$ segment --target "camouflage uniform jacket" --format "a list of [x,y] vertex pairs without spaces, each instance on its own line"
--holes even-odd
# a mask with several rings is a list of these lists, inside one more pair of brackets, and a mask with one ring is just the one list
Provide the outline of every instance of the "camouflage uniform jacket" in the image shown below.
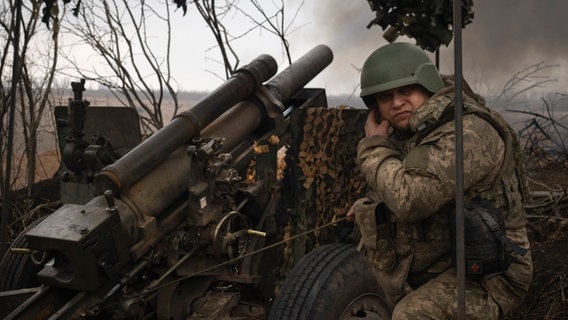
[[[451,79],[446,79],[446,87],[435,94],[413,113],[410,119],[412,135],[403,139],[392,133],[388,138],[379,136],[365,137],[359,142],[357,159],[362,173],[370,188],[369,197],[376,203],[383,203],[386,208],[391,232],[377,232],[376,260],[374,266],[388,270],[393,264],[380,259],[394,257],[383,241],[392,242],[397,259],[407,257],[408,264],[407,269],[410,275],[423,274],[434,276],[451,267],[451,252],[450,227],[448,219],[455,196],[455,123],[453,119],[453,89]],[[464,97],[463,136],[464,160],[464,186],[466,203],[474,197],[479,196],[496,204],[505,214],[506,235],[514,243],[525,249],[530,249],[525,226],[526,220],[523,202],[529,200],[520,151],[515,133],[500,116],[485,107],[483,99],[475,95],[465,83]],[[520,303],[526,294],[532,277],[532,264],[529,251],[524,257],[513,253],[511,266],[502,274],[484,277],[480,282],[506,313]]]

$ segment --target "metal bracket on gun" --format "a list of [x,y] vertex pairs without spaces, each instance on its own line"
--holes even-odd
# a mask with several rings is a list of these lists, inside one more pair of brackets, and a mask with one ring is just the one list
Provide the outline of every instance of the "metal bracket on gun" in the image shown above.
[[283,112],[286,108],[281,101],[280,101],[274,97],[274,96],[265,86],[261,85],[258,89],[256,93],[259,99],[263,100],[264,97],[274,105],[278,107]]

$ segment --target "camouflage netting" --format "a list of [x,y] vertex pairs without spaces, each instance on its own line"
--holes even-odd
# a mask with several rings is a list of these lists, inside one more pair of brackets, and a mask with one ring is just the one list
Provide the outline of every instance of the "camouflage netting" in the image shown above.
[[[285,239],[333,221],[335,217],[345,215],[354,201],[365,193],[365,185],[359,174],[359,169],[355,163],[357,143],[364,134],[363,130],[367,110],[355,109],[343,105],[336,108],[312,108],[295,111],[291,116],[291,138],[286,155],[286,168],[283,174],[282,197],[282,206],[286,227],[284,231]],[[285,265],[281,271],[284,275],[297,260],[307,252],[321,244],[332,242],[337,240],[333,230],[328,228],[293,241],[289,242],[284,250]],[[355,241],[357,236],[352,234],[348,240]]]

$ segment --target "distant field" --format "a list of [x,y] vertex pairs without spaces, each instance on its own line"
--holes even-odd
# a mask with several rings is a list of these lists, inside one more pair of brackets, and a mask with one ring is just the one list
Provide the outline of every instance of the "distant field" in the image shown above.
[[[37,173],[36,178],[38,181],[54,176],[57,172],[60,160],[53,128],[53,115],[49,116],[40,135],[40,144],[39,158],[37,161]],[[86,90],[83,97],[90,102],[90,106],[116,106],[121,104],[110,92],[105,90]],[[335,107],[341,105],[345,105],[357,108],[366,108],[358,96],[340,95],[342,96],[328,96],[327,98],[329,107]],[[181,111],[188,109],[206,96],[207,92],[183,92],[179,94]],[[507,119],[516,130],[522,129],[525,125],[525,121],[534,117],[525,114],[509,112],[503,112],[503,116]],[[166,101],[163,109],[166,124],[172,117],[172,101]],[[566,124],[568,116],[568,111],[558,112],[554,114],[555,119],[562,119]],[[15,154],[21,154],[22,150],[22,146],[21,139],[16,138],[15,149]],[[21,170],[16,163],[13,167],[15,171]],[[22,185],[24,178],[17,182],[18,187]]]

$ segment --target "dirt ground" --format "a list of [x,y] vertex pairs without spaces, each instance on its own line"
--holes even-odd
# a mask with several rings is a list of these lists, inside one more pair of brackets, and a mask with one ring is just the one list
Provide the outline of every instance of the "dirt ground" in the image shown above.
[[[524,320],[535,319],[568,319],[568,269],[566,265],[568,261],[568,189],[568,168],[542,171],[531,174],[531,190],[541,196],[535,198],[533,207],[528,209],[528,227],[532,248],[532,256],[535,268],[533,281],[525,302],[515,313],[506,317],[506,319],[520,319]],[[11,237],[29,223],[39,216],[52,212],[60,206],[58,199],[58,186],[56,178],[37,183],[32,189],[32,197],[27,197],[24,191],[17,192],[12,196],[13,210],[18,217],[9,226]]]
[[531,179],[531,192],[541,197],[534,197],[532,207],[527,209],[528,219],[528,228],[532,249],[532,256],[534,268],[533,280],[526,299],[522,306],[513,314],[506,319],[522,319],[526,320],[533,319],[568,319],[568,270],[566,266],[568,259],[568,168],[563,167],[528,173]]

